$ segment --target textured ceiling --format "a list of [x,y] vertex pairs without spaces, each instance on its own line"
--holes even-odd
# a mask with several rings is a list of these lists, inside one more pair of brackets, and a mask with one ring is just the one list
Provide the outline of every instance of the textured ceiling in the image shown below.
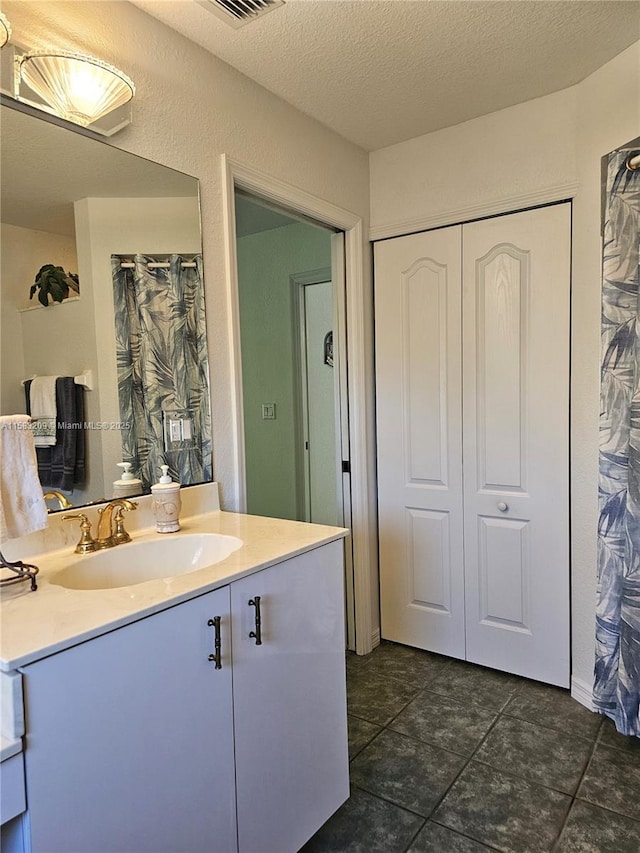
[[562,89],[577,83],[640,38],[640,3],[635,0],[452,0],[286,0],[286,4],[240,29],[232,29],[193,0],[133,0],[134,4],[202,46],[294,106],[366,149],[374,150]]

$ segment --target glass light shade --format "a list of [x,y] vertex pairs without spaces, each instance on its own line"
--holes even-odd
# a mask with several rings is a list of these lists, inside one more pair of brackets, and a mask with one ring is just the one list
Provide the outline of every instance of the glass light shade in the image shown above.
[[0,48],[4,46],[10,40],[12,32],[10,24],[8,20],[4,14],[0,11]]
[[24,54],[19,61],[19,73],[21,78],[59,117],[86,127],[131,100],[135,93],[135,85],[123,72],[93,57],[65,51],[37,51]]

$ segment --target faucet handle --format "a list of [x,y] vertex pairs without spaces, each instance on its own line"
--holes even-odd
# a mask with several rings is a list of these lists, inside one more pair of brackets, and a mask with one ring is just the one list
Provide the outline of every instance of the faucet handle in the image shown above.
[[72,514],[66,514],[62,516],[62,520],[80,519],[81,536],[74,550],[75,553],[82,554],[90,553],[96,550],[96,544],[91,533],[91,525],[86,514],[80,513],[74,513]]
[[[124,527],[124,507],[119,506],[116,510],[114,520],[115,530],[113,536],[117,544],[121,544],[131,541],[131,537]],[[137,506],[137,504],[133,507]]]

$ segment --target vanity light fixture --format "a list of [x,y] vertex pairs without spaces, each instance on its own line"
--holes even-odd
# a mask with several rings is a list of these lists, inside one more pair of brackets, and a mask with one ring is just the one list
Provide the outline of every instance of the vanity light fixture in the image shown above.
[[[42,102],[44,108],[61,118],[84,127],[90,126],[108,114],[131,101],[135,93],[135,85],[128,76],[116,68],[94,57],[75,52],[59,50],[39,50],[26,52],[16,58],[16,85],[21,88],[24,83]],[[28,100],[20,93],[19,100]]]
[[4,14],[0,11],[0,48],[4,47],[11,38],[12,32],[10,24],[8,20]]

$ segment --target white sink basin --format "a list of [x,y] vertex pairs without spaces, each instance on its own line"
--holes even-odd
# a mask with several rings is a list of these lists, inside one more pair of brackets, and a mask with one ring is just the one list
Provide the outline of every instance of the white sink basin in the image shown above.
[[153,580],[189,573],[212,565],[223,560],[242,545],[242,540],[232,536],[212,533],[165,535],[157,539],[128,543],[78,558],[51,579],[52,584],[72,589],[108,589],[131,586]]

